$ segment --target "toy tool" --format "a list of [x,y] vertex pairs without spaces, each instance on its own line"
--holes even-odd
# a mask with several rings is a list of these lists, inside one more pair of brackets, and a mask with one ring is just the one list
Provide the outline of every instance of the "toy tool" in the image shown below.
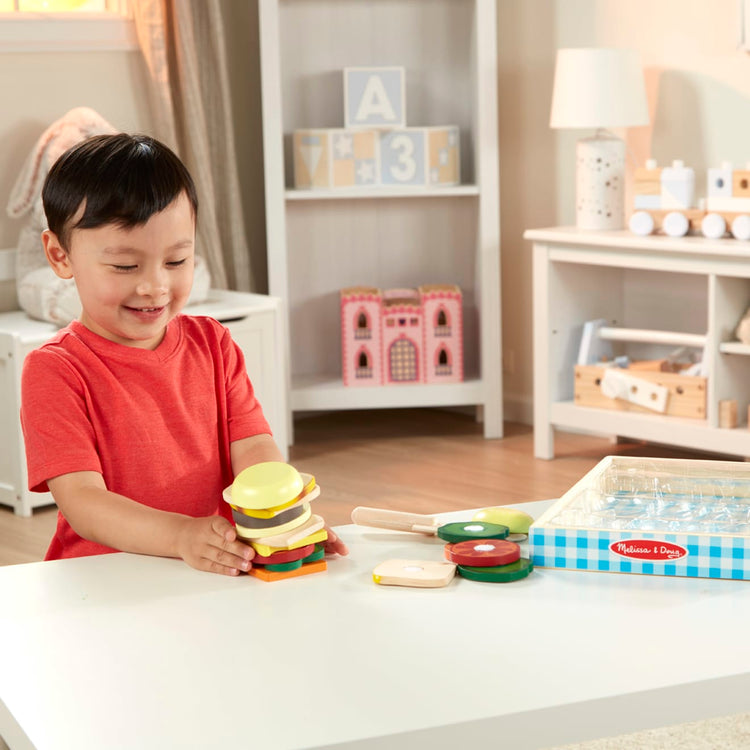
[[355,524],[398,531],[413,532],[431,535],[436,535],[441,523],[432,515],[418,514],[361,506],[354,509],[351,516],[352,520]]
[[[437,530],[443,527],[451,526],[459,534],[459,524],[443,524],[435,515],[419,514],[362,506],[353,509],[351,517],[354,524],[385,529],[442,536]],[[512,509],[502,509],[502,515],[513,522],[513,530],[508,525],[494,520],[491,513],[481,516],[485,511],[479,511],[471,521],[460,522],[464,524],[471,524],[472,528],[467,527],[466,533],[458,538],[441,537],[446,541],[453,542],[468,539],[493,537],[498,538],[507,538],[512,541],[523,541],[527,535],[526,531],[520,531],[534,520],[522,511],[515,511],[517,515],[507,512]],[[497,528],[493,534],[477,527],[476,521],[502,526],[506,529],[504,534]],[[499,509],[491,508],[486,511],[494,511]]]

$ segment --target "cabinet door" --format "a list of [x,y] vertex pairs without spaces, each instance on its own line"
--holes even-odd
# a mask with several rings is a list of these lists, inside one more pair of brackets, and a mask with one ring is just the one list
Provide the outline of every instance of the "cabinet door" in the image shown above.
[[286,457],[288,447],[287,428],[287,419],[284,396],[286,387],[283,367],[280,365],[281,359],[280,343],[276,334],[277,313],[271,310],[255,312],[240,320],[229,321],[224,323],[245,357],[246,367],[257,398],[261,404],[278,446]]

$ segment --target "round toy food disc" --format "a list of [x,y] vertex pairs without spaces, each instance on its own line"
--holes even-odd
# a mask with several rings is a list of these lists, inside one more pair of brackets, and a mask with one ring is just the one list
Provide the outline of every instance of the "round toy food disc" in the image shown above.
[[441,526],[437,530],[437,535],[446,542],[455,543],[470,540],[491,538],[498,539],[503,539],[508,536],[509,530],[507,526],[478,521],[463,522],[451,523]]
[[533,568],[532,562],[527,558],[522,558],[508,565],[487,567],[465,566],[459,565],[457,569],[459,573],[462,577],[476,581],[489,582],[510,582],[519,580],[529,575]]
[[470,540],[444,546],[446,559],[459,565],[485,567],[507,565],[516,561],[520,558],[520,548],[517,544],[501,539],[483,539],[479,540]]

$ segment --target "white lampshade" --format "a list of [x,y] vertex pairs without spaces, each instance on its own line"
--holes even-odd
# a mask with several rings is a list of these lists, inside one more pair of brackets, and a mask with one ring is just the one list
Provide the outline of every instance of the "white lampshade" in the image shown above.
[[648,125],[649,121],[643,73],[638,54],[634,50],[603,48],[570,48],[558,50],[556,64],[550,123],[551,128],[606,128]]

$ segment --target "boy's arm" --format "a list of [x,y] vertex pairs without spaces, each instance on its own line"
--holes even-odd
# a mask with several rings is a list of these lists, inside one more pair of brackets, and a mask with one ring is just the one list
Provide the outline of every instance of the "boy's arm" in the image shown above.
[[83,538],[126,552],[181,558],[196,569],[234,576],[250,567],[250,560],[254,555],[252,548],[237,540],[235,529],[227,520],[219,516],[196,518],[152,508],[108,490],[100,473],[91,471],[71,472],[48,480],[48,485],[57,505],[75,532]]
[[[235,476],[244,469],[254,464],[266,461],[284,461],[283,457],[271,435],[265,434],[260,434],[232,442],[230,447],[233,472]],[[346,546],[330,527],[326,526],[328,538],[325,544],[326,552],[344,555],[349,554]]]

